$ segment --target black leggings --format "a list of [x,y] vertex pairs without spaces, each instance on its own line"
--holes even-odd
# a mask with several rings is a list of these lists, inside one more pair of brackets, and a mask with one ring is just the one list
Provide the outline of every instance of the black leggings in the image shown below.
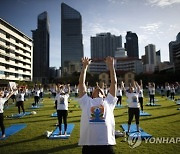
[[141,107],[142,112],[143,110],[143,97],[139,97],[139,99],[138,97],[140,105]]
[[174,92],[169,94],[171,94],[171,99],[174,99],[175,93]]
[[36,106],[37,105],[39,101],[39,96],[34,96],[34,101]]
[[67,122],[68,110],[57,110],[58,121],[59,125],[59,129],[60,133],[62,129],[61,128],[62,120],[63,118],[64,126],[64,131],[68,130],[67,129]]
[[114,150],[112,145],[100,145],[98,146],[83,146],[82,149],[82,154],[115,154]]
[[3,136],[5,133],[5,127],[3,122],[4,120],[3,113],[0,113],[0,125],[2,133]]
[[117,101],[117,106],[119,102],[120,106],[122,101],[122,96],[117,96],[118,100]]
[[19,101],[18,103],[17,101],[18,111],[19,115],[20,113],[20,106],[22,108],[23,112],[24,113],[25,113],[24,104],[24,102],[23,101]]
[[168,89],[166,95],[167,93],[167,97],[169,97],[170,93],[170,89],[169,91]]
[[140,112],[139,108],[128,108],[128,112],[129,116],[128,123],[130,125],[133,119],[134,114],[135,116],[136,124],[139,124],[139,116]]
[[154,105],[154,95],[150,95],[150,105],[152,101]]

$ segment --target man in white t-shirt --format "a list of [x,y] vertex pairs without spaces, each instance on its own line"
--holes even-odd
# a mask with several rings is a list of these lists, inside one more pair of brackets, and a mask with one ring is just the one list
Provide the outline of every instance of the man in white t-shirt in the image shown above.
[[[70,92],[70,85],[68,84],[66,89],[68,89],[66,93],[64,90],[66,88],[62,85],[61,85],[58,87],[56,88],[58,89],[55,99],[56,104],[57,102],[56,108],[57,106],[57,114],[59,126],[59,135],[68,135],[66,134],[67,128],[67,123],[68,107],[68,100]],[[64,125],[64,131],[62,134],[62,129],[61,127],[62,123],[62,119],[63,119]]]
[[87,95],[85,82],[86,78],[86,73],[88,66],[91,62],[90,58],[86,58],[82,58],[82,70],[79,79],[79,95],[80,99],[79,103],[82,110],[80,128],[80,133],[79,146],[83,146],[82,151],[83,154],[90,154],[88,153],[94,154],[98,153],[99,154],[101,153],[106,154],[113,154],[114,152],[113,147],[116,143],[115,138],[115,123],[114,116],[113,112],[117,101],[116,95],[117,85],[117,80],[115,71],[114,66],[114,58],[110,57],[107,57],[105,61],[110,71],[110,75],[111,83],[109,91],[109,94],[104,99],[104,93],[102,89],[98,86],[97,85],[92,94],[92,98]]

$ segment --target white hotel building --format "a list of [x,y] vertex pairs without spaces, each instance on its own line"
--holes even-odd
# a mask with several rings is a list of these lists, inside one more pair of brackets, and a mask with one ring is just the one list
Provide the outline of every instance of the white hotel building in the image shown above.
[[0,80],[2,79],[14,81],[18,80],[23,81],[31,81],[32,79],[32,64],[33,44],[33,40],[8,23],[2,19],[0,17]]

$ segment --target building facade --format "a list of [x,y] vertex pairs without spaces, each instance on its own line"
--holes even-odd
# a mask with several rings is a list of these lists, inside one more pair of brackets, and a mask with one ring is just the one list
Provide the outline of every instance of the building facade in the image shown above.
[[[133,72],[136,74],[139,74],[143,72],[143,65],[141,60],[136,58],[130,58],[126,57],[128,58],[115,58],[115,67],[116,71],[120,71]],[[89,66],[89,70],[87,70],[91,73],[100,74],[100,73],[108,71],[108,69],[104,61],[104,59],[92,59],[91,65]]]
[[64,3],[62,3],[61,6],[61,60],[62,76],[68,75],[72,73],[73,72],[80,71],[81,65],[81,59],[84,55],[83,51],[82,34],[82,18],[80,13],[76,10],[69,6]]
[[50,41],[49,34],[49,22],[48,13],[46,12],[44,12],[39,15],[38,16],[37,30],[32,30],[32,34],[34,43],[33,52],[33,81],[38,82],[36,81],[43,83],[48,83],[49,73],[49,45]]
[[20,31],[4,20],[0,18],[0,80],[5,79],[3,80],[18,81],[16,80],[23,81],[31,81],[32,79],[32,59],[33,53],[32,51],[33,47],[33,43],[32,39]]
[[122,38],[121,34],[120,36],[111,35],[111,33],[99,33],[101,34],[96,34],[96,36],[92,37],[91,38],[91,58],[99,58],[97,59],[106,58],[107,56],[111,56],[113,57],[115,56],[115,52],[117,49],[122,47]]
[[132,33],[131,31],[128,31],[126,35],[126,43],[124,44],[125,48],[125,49],[127,52],[127,56],[130,57],[139,58],[139,50],[138,41],[138,37],[136,33]]

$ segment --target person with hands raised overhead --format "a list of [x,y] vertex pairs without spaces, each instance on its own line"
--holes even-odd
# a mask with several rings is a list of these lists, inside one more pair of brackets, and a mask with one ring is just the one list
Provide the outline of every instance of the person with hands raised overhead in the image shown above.
[[0,138],[5,138],[5,128],[3,120],[4,121],[3,111],[4,113],[4,105],[7,100],[12,96],[17,89],[13,89],[13,91],[11,91],[9,95],[5,97],[2,96],[4,96],[4,92],[1,88],[0,91],[0,125],[2,133],[2,136]]
[[80,107],[82,110],[80,128],[80,134],[79,145],[82,146],[82,153],[85,154],[101,154],[99,153],[108,154],[114,154],[113,145],[117,144],[116,143],[115,138],[115,125],[114,114],[113,112],[117,101],[116,94],[117,86],[117,82],[116,73],[114,67],[114,58],[110,57],[107,57],[105,61],[110,72],[110,80],[111,80],[109,92],[107,96],[108,97],[105,97],[103,89],[102,89],[97,85],[93,91],[92,94],[92,98],[87,95],[86,87],[85,82],[86,78],[86,74],[88,67],[91,63],[91,61],[89,58],[85,57],[86,58],[82,58],[82,68],[79,79],[79,95],[80,99],[79,101]]

